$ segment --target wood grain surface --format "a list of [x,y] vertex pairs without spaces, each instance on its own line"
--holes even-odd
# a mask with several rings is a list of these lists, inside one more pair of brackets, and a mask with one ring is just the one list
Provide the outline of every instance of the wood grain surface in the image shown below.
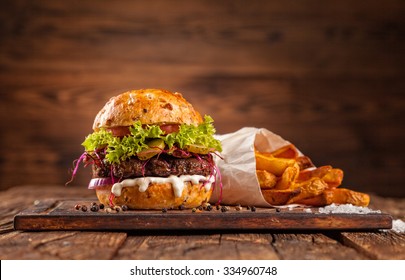
[[[279,209],[255,208],[255,212],[244,207],[238,210],[230,206],[223,212],[219,206],[209,211],[204,209],[185,210],[171,209],[165,211],[153,210],[143,210],[113,211],[107,206],[103,209],[91,211],[91,205],[98,203],[94,200],[64,200],[48,199],[46,200],[36,201],[35,205],[17,214],[14,218],[14,226],[16,230],[34,231],[47,230],[131,230],[138,231],[153,230],[157,232],[174,231],[225,230],[241,231],[248,230],[293,230],[297,231],[308,230],[367,230],[392,229],[392,218],[389,214],[379,213],[359,214],[349,213],[321,214],[317,208],[307,209],[300,208],[292,209]],[[87,210],[75,209],[76,205],[85,206]],[[304,211],[309,209],[311,213]]]
[[[405,259],[405,233],[398,233],[391,230],[361,231],[282,231],[229,230],[211,231],[206,230],[190,231],[179,230],[171,231],[136,231],[132,230],[98,231],[17,231],[13,229],[13,222],[14,216],[22,211],[35,205],[40,206],[40,201],[45,201],[49,198],[56,197],[67,199],[76,199],[80,197],[94,198],[94,192],[84,192],[79,188],[55,186],[31,186],[13,187],[0,193],[0,256],[1,260],[16,259],[120,259],[134,260],[173,259],[207,260],[224,259],[297,259],[301,260],[322,259],[354,260],[361,259],[380,259],[384,260]],[[404,199],[384,198],[373,195],[370,207],[392,215],[394,219],[400,219],[405,220],[405,212],[403,207],[397,207],[405,204]]]
[[[7,0],[2,2],[0,14],[0,162],[0,189],[22,184],[62,184],[69,180],[68,172],[74,160],[82,153],[81,142],[91,131],[93,119],[108,98],[129,89],[153,87],[179,91],[203,114],[209,114],[215,119],[218,133],[227,133],[245,126],[265,127],[293,142],[318,165],[330,164],[345,171],[344,185],[357,190],[388,196],[404,197],[405,143],[404,132],[405,90],[404,67],[405,63],[404,0],[375,1],[320,1],[308,0],[291,3],[276,1],[162,1],[47,1]],[[80,171],[74,184],[86,186],[89,178],[89,169]]]

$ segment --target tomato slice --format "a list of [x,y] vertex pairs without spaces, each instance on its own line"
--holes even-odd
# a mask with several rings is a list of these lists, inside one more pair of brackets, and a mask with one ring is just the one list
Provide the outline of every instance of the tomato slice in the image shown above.
[[160,125],[160,128],[166,133],[164,134],[169,134],[174,132],[178,132],[180,128],[180,125],[178,124],[163,124],[165,125]]
[[114,135],[112,136],[119,137],[123,137],[130,134],[129,126],[118,126],[116,127],[112,127],[107,129],[107,131],[109,131]]

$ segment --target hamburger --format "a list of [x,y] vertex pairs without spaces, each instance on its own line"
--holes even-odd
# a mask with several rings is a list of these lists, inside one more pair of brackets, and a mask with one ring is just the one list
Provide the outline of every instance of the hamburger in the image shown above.
[[213,190],[217,170],[213,158],[216,153],[221,151],[221,142],[214,138],[215,129],[213,125],[213,119],[209,116],[202,117],[180,93],[157,89],[142,89],[129,91],[111,98],[98,113],[95,118],[93,126],[94,132],[87,136],[82,144],[85,150],[78,162],[83,161],[84,165],[92,165],[92,176],[88,188],[95,190],[98,200],[105,205],[118,206],[126,205],[129,209],[168,209],[180,207],[187,208],[197,207],[208,201]]

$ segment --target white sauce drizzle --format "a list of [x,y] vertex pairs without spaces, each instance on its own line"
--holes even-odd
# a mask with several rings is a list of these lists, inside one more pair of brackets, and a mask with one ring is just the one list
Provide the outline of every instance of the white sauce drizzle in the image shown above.
[[210,190],[213,182],[215,182],[215,176],[210,176],[206,177],[201,175],[186,175],[176,176],[172,175],[168,177],[143,177],[131,179],[126,179],[120,182],[114,184],[111,191],[117,197],[121,195],[122,189],[124,187],[134,187],[138,186],[140,192],[145,192],[148,188],[150,184],[158,184],[171,183],[173,187],[174,193],[176,197],[181,197],[183,190],[185,186],[185,182],[190,182],[193,184],[197,184],[201,182],[205,188],[206,192]]

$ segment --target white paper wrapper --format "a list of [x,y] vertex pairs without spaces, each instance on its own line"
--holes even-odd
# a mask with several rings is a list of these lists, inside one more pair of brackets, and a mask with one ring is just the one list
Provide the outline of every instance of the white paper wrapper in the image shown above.
[[271,152],[275,150],[291,143],[279,136],[264,128],[245,127],[235,132],[216,136],[222,143],[223,151],[221,155],[223,159],[216,157],[216,163],[220,171],[220,176],[217,180],[222,180],[222,196],[219,185],[217,184],[211,198],[210,202],[216,204],[219,200],[222,204],[229,205],[237,205],[237,204],[261,207],[273,207],[263,197],[258,180],[256,176],[256,165],[254,149],[263,152]]

